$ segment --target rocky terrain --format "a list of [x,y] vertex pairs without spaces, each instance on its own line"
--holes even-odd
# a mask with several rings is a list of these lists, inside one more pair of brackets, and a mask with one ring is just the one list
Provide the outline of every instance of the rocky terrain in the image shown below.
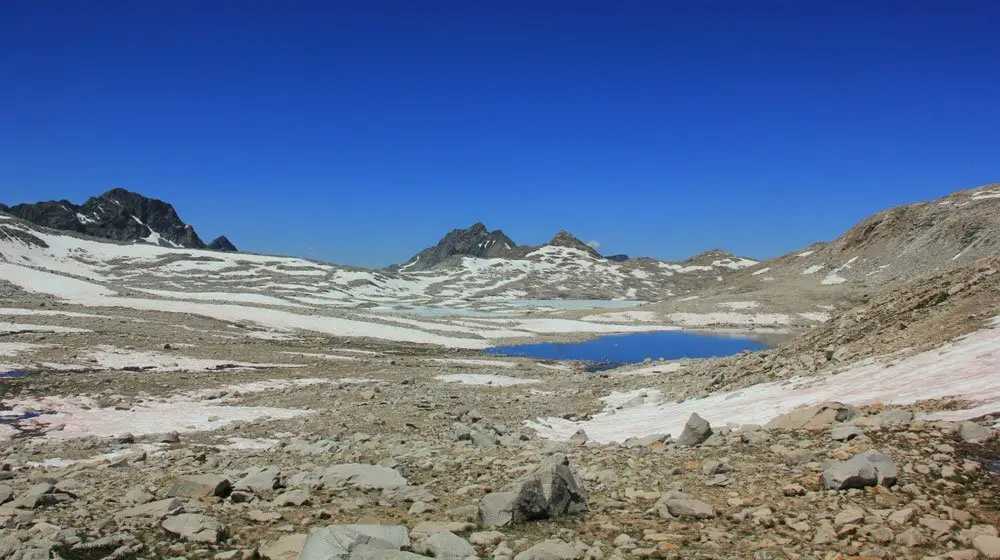
[[[496,560],[715,559],[1000,559],[1000,439],[1000,264],[991,246],[997,188],[987,187],[878,215],[834,242],[761,264],[713,250],[681,264],[642,259],[609,260],[565,233],[542,247],[515,247],[501,258],[449,253],[428,269],[372,271],[301,259],[98,240],[0,213],[0,437],[6,449],[0,467],[0,559],[183,558],[491,558]],[[686,327],[766,332],[804,329],[814,327],[765,351],[716,359],[656,360],[594,374],[577,363],[482,355],[479,349],[498,344]],[[840,262],[836,283],[804,270]],[[648,306],[610,299],[640,296],[665,300]],[[951,230],[937,228],[951,205]],[[878,280],[868,271],[902,269]],[[479,244],[458,234],[454,246]]]
[[37,225],[56,230],[75,233],[122,242],[142,242],[166,247],[207,248],[218,250],[235,251],[235,246],[223,235],[208,245],[203,242],[192,227],[181,220],[172,205],[163,201],[149,198],[121,188],[115,188],[99,196],[90,198],[81,206],[65,200],[18,204],[8,207],[0,204],[0,212],[4,212]]
[[483,258],[503,258],[514,254],[517,245],[499,229],[491,232],[480,222],[464,229],[455,229],[443,237],[436,246],[426,248],[415,255],[405,263],[397,267],[398,269],[416,271],[429,269],[439,264],[450,257],[459,256],[469,256]]

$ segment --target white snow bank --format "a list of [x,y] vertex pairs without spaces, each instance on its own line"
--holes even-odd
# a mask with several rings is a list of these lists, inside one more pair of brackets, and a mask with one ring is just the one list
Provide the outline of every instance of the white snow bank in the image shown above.
[[694,327],[701,327],[717,325],[745,325],[750,326],[757,325],[768,326],[789,324],[791,320],[788,315],[775,313],[767,314],[760,313],[756,314],[745,314],[732,312],[690,313],[677,312],[669,314],[668,318],[672,321],[685,326]]
[[0,321],[0,333],[34,332],[41,333],[81,333],[92,332],[91,330],[85,329],[52,325],[40,325],[17,323]]
[[821,312],[802,312],[798,314],[802,317],[810,321],[823,322],[829,321],[830,317],[829,313]]
[[[587,421],[573,422],[559,418],[549,418],[526,422],[543,438],[565,440],[582,427],[593,441],[603,442],[622,441],[628,438],[664,432],[678,436],[691,413],[697,413],[714,425],[739,424],[764,424],[776,416],[798,407],[828,401],[837,401],[858,405],[879,403],[890,404],[909,404],[920,400],[954,397],[966,398],[989,403],[1000,402],[1000,386],[996,372],[1000,366],[1000,327],[978,332],[938,348],[890,363],[869,360],[853,365],[836,375],[794,378],[783,382],[765,383],[742,389],[678,403],[647,402],[642,405],[615,411],[611,407]],[[979,413],[977,408],[955,416],[975,417]]]
[[100,285],[65,276],[6,263],[0,263],[0,279],[11,283],[31,293],[39,293],[52,295],[66,299],[74,299],[116,295],[115,292]]
[[135,288],[130,289],[152,295],[177,299],[208,301],[222,301],[280,306],[300,308],[309,308],[307,306],[287,301],[276,297],[252,293],[214,292],[181,292],[175,291]]
[[657,319],[655,312],[651,311],[627,311],[623,312],[616,312],[592,315],[589,315],[582,318],[583,321],[605,323],[628,322],[655,322]]
[[[182,432],[213,430],[236,421],[263,421],[269,419],[284,419],[310,413],[306,410],[269,407],[227,406],[227,399],[206,400],[210,394],[217,394],[219,390],[208,389],[163,398],[151,399],[134,404],[130,410],[118,410],[112,407],[103,408],[91,397],[83,395],[8,399],[1,403],[10,409],[4,413],[8,416],[19,416],[31,412],[41,412],[40,416],[21,422],[25,428],[42,428],[45,438],[63,440],[93,436],[108,437],[127,432],[137,435],[175,431]],[[328,379],[308,378],[310,379],[268,380],[222,387],[230,395],[278,390],[295,386],[306,386],[319,383],[330,383]],[[0,433],[0,441],[18,432],[14,429]]]
[[282,354],[319,358],[327,360],[356,361],[360,359],[358,357],[348,356],[343,356],[331,354],[301,352],[281,351]]
[[517,362],[499,360],[479,359],[442,358],[435,358],[430,360],[438,363],[477,366],[487,366],[494,367],[513,368],[517,366]]
[[0,356],[10,357],[13,356],[36,349],[45,347],[45,345],[33,344],[34,343],[12,342],[0,342]]
[[542,381],[535,379],[525,379],[499,375],[477,374],[445,374],[436,376],[435,379],[440,381],[460,383],[464,385],[478,385],[498,387],[538,383]]
[[11,316],[60,316],[80,318],[110,318],[109,316],[93,314],[73,312],[60,310],[44,310],[17,308],[0,308],[0,315]]
[[734,301],[732,302],[727,302],[719,303],[717,307],[723,307],[736,310],[737,309],[747,309],[759,307],[759,303],[755,301]]
[[215,370],[220,368],[231,369],[253,369],[287,367],[301,367],[294,364],[256,363],[197,358],[178,354],[118,349],[111,346],[101,345],[87,352],[84,358],[84,365],[112,370],[122,370],[126,368],[140,368],[144,371],[155,372],[167,372]]
[[518,322],[514,328],[535,333],[605,333],[638,332],[668,330],[677,330],[676,326],[656,325],[632,325],[593,323],[579,320],[551,318],[547,319],[529,319]]
[[682,363],[678,362],[668,362],[663,364],[639,367],[628,367],[624,369],[617,369],[601,372],[611,377],[649,376],[653,376],[677,372],[684,367]]

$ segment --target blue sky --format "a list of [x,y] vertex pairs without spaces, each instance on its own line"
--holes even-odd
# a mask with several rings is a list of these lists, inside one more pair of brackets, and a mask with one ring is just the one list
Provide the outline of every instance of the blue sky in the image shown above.
[[6,0],[0,8],[0,202],[67,198],[78,202],[116,185],[168,200],[207,240],[223,232],[242,248],[374,267],[402,261],[452,228],[482,221],[524,244],[542,243],[561,228],[603,244],[603,251],[679,259],[716,246],[759,258],[779,255],[817,240],[828,239],[877,210],[999,180],[1000,76],[999,6],[992,2],[653,1],[426,2],[119,2]]

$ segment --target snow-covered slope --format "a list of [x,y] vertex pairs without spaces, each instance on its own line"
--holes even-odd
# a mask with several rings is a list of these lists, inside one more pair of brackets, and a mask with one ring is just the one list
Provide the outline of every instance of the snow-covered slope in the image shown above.
[[[382,312],[405,309],[476,308],[470,314],[519,309],[510,300],[540,294],[550,297],[587,295],[604,301],[640,292],[631,284],[648,281],[627,273],[623,266],[571,248],[544,247],[523,259],[485,259],[466,257],[449,266],[409,273],[366,270],[295,258],[111,242],[51,231],[0,213],[0,291],[10,284],[20,293],[40,300],[53,297],[80,305],[190,314],[213,318],[232,324],[254,324],[265,330],[252,336],[274,336],[300,329],[338,336],[362,337],[480,349],[495,341],[555,332],[620,332],[665,328],[658,325],[636,326],[562,319],[552,322],[510,314],[488,318],[409,319]],[[685,273],[664,267],[662,277]]]

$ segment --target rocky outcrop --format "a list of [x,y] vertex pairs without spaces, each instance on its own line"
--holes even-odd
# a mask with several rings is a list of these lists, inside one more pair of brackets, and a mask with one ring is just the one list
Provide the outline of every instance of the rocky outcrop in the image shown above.
[[[169,203],[120,188],[115,188],[99,196],[90,198],[81,206],[66,200],[19,204],[0,209],[23,220],[52,229],[77,233],[122,242],[143,242],[167,247],[202,248],[207,247],[191,226],[182,221],[173,206]],[[220,250],[236,250],[224,237],[219,237]]]
[[826,489],[841,490],[879,485],[888,487],[896,483],[898,472],[895,462],[886,454],[876,451],[870,451],[857,455],[846,461],[834,461],[828,464],[821,477],[822,486]]
[[492,258],[505,257],[512,254],[517,245],[500,230],[489,231],[483,223],[476,223],[467,228],[453,230],[443,237],[435,246],[426,248],[410,259],[404,264],[398,267],[400,270],[415,271],[428,269],[453,256],[470,256],[484,258]]
[[569,514],[582,512],[587,509],[586,495],[575,473],[570,469],[568,459],[563,455],[556,454],[532,474],[506,487],[503,491],[488,494],[482,498],[479,504],[479,522],[485,527],[500,526],[534,520],[554,518]]
[[208,244],[207,248],[218,251],[229,252],[237,252],[238,250],[234,244],[224,235],[218,237],[210,243]]
[[600,256],[598,252],[592,247],[586,244],[565,230],[561,230],[545,245],[564,247],[580,250],[596,256]]

